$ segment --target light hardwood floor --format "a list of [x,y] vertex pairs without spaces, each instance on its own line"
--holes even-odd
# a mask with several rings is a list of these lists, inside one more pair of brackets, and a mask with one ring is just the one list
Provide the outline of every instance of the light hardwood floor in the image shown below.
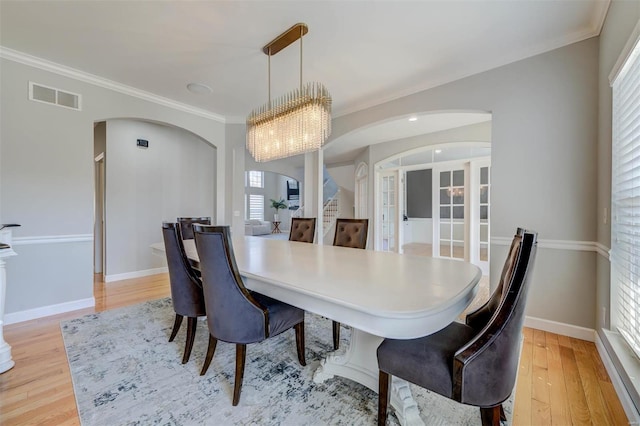
[[[5,339],[12,347],[16,367],[0,375],[0,425],[79,425],[71,378],[59,325],[60,321],[91,313],[165,297],[170,294],[167,274],[105,284],[98,282],[94,285],[96,308],[5,326]],[[524,332],[525,339],[516,390],[515,412],[513,418],[513,425],[623,425],[629,423],[593,343],[528,328]]]

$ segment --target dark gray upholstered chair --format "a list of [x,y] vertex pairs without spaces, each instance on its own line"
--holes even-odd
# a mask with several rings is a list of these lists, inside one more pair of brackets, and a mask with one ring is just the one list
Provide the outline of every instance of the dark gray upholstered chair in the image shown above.
[[291,227],[289,237],[289,241],[304,242],[309,243],[313,243],[314,239],[316,223],[316,218],[291,218]]
[[[350,219],[338,218],[336,221],[333,246],[337,246],[362,249],[366,248],[368,228],[368,219]],[[333,321],[333,340],[334,350],[339,349],[340,333],[340,323],[336,321]]]
[[465,319],[466,324],[470,326],[479,332],[489,321],[497,309],[502,299],[506,279],[511,275],[519,252],[520,244],[520,239],[515,237],[524,235],[525,230],[522,228],[517,228],[517,230],[508,252],[507,258],[504,264],[500,279],[494,291],[487,302],[472,312],[468,313]]
[[197,317],[206,315],[204,298],[201,280],[194,272],[184,250],[180,228],[177,223],[164,222],[162,226],[163,237],[169,272],[172,302],[176,314],[173,329],[168,342],[174,341],[182,322],[183,317],[187,316],[187,334],[182,363],[186,363],[189,359],[196,333]]
[[182,233],[183,240],[189,239],[193,239],[194,238],[192,226],[194,224],[198,224],[211,225],[211,217],[178,217],[177,220],[180,225]]
[[525,308],[531,272],[535,258],[537,234],[527,231],[515,236],[514,263],[508,269],[499,306],[485,326],[479,331],[468,325],[455,322],[436,333],[422,338],[407,340],[385,339],[377,349],[379,368],[379,396],[378,425],[386,424],[391,376],[396,376],[461,403],[479,407],[483,425],[499,425],[503,415],[502,404],[511,394],[516,381],[521,343]]
[[293,327],[296,334],[296,346],[298,358],[301,365],[306,365],[304,353],[304,311],[300,309],[258,293],[249,291],[245,288],[236,263],[228,226],[216,226],[194,225],[194,235],[200,261],[209,331],[209,342],[204,364],[200,374],[205,374],[212,360],[218,340],[236,344],[236,363],[233,403],[235,407],[239,402],[243,378],[247,344],[258,342],[277,335]]

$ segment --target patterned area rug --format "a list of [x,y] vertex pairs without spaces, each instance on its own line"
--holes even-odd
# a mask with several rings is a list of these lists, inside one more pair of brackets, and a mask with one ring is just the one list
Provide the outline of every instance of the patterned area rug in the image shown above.
[[[307,367],[299,366],[295,349],[295,333],[291,330],[258,344],[248,345],[244,379],[240,403],[236,408],[231,405],[235,359],[235,345],[219,342],[214,359],[206,375],[198,376],[206,351],[208,333],[206,321],[199,321],[196,339],[190,361],[184,365],[180,364],[186,330],[186,320],[173,343],[167,343],[175,317],[169,298],[90,315],[60,323],[71,371],[81,422],[85,425],[374,425],[377,418],[377,394],[360,384],[337,376],[319,385],[313,382],[312,375],[322,357],[331,350],[331,321],[308,313],[305,322]],[[480,423],[479,409],[461,405],[412,385],[412,391],[426,425],[476,425]],[[341,348],[347,347],[349,331],[343,328]],[[510,420],[512,403],[508,400],[504,408]],[[396,417],[391,415],[388,424],[397,425]]]

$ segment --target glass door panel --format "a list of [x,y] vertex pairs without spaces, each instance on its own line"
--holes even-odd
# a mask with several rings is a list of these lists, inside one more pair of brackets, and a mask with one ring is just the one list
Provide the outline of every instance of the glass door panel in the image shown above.
[[465,180],[464,169],[458,169],[454,170],[440,171],[440,186],[439,190],[440,206],[440,235],[439,239],[440,253],[441,257],[464,259],[465,235]]
[[382,251],[396,251],[396,231],[395,227],[396,219],[397,200],[396,187],[396,178],[395,174],[391,174],[387,175],[382,175],[382,191],[381,195],[382,205]]
[[479,260],[483,262],[489,262],[489,241],[490,231],[489,227],[490,199],[490,166],[480,167],[480,195],[479,199],[480,203],[479,214],[479,242],[480,246],[479,255]]

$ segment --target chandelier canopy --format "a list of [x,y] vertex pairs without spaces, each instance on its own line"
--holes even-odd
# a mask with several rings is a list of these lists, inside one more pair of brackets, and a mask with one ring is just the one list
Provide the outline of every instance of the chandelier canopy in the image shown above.
[[[327,89],[320,83],[308,83],[303,86],[302,81],[302,36],[308,32],[306,24],[300,23],[295,25],[272,41],[263,48],[263,52],[269,56],[269,98],[268,103],[252,111],[247,118],[247,132],[246,147],[257,162],[264,162],[296,155],[317,150],[324,144],[331,132],[331,97]],[[272,101],[270,91],[270,57],[275,54],[300,38],[300,87]]]

